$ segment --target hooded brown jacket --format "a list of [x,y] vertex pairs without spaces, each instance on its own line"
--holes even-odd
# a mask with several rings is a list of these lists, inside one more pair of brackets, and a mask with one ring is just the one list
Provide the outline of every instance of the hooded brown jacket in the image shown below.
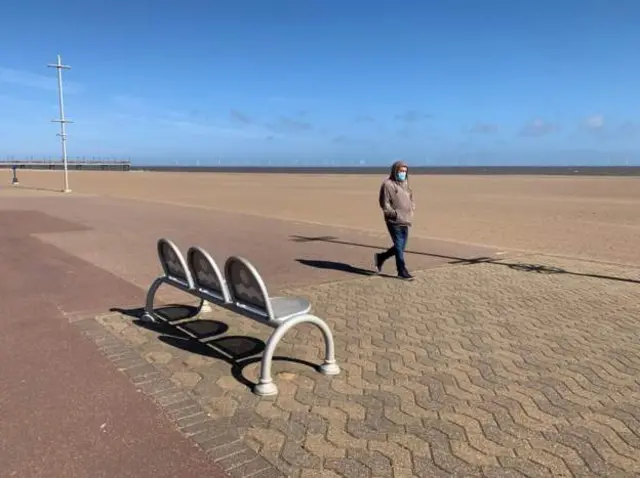
[[391,224],[396,225],[411,226],[415,209],[415,204],[413,198],[413,194],[408,182],[408,171],[406,181],[397,181],[396,174],[401,165],[407,167],[406,163],[400,161],[396,161],[391,168],[390,176],[384,180],[380,188],[379,197],[379,205],[383,212],[385,221]]

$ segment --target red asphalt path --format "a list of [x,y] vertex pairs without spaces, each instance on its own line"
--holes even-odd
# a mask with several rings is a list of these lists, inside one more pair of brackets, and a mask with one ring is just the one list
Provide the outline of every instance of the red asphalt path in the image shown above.
[[0,477],[180,477],[222,477],[227,476],[194,444],[182,436],[154,404],[137,391],[126,376],[117,370],[99,351],[64,315],[84,312],[103,312],[115,305],[140,303],[145,292],[107,272],[34,238],[29,234],[79,229],[76,225],[33,211],[0,211]]

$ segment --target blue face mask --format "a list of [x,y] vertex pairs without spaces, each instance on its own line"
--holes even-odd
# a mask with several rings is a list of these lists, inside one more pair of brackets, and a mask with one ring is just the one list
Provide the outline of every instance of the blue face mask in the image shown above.
[[400,171],[402,172],[398,172],[396,176],[399,181],[405,181],[406,179],[407,173],[404,171]]

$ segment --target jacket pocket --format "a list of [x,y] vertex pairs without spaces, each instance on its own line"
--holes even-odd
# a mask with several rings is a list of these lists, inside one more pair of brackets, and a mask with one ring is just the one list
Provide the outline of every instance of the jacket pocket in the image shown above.
[[407,211],[397,210],[396,212],[396,216],[393,221],[399,224],[407,224],[405,225],[411,224],[413,215],[412,211]]

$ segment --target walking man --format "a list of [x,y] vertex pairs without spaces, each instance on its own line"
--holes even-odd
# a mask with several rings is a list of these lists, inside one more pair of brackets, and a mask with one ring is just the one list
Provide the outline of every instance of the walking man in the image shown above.
[[415,205],[412,191],[408,183],[408,165],[402,161],[397,161],[392,165],[390,176],[382,182],[379,194],[379,205],[382,210],[386,226],[393,242],[393,246],[386,251],[374,254],[374,262],[377,273],[381,273],[384,262],[391,257],[395,256],[396,267],[399,278],[407,280],[414,279],[405,266],[404,252],[407,244],[409,228],[411,227]]

